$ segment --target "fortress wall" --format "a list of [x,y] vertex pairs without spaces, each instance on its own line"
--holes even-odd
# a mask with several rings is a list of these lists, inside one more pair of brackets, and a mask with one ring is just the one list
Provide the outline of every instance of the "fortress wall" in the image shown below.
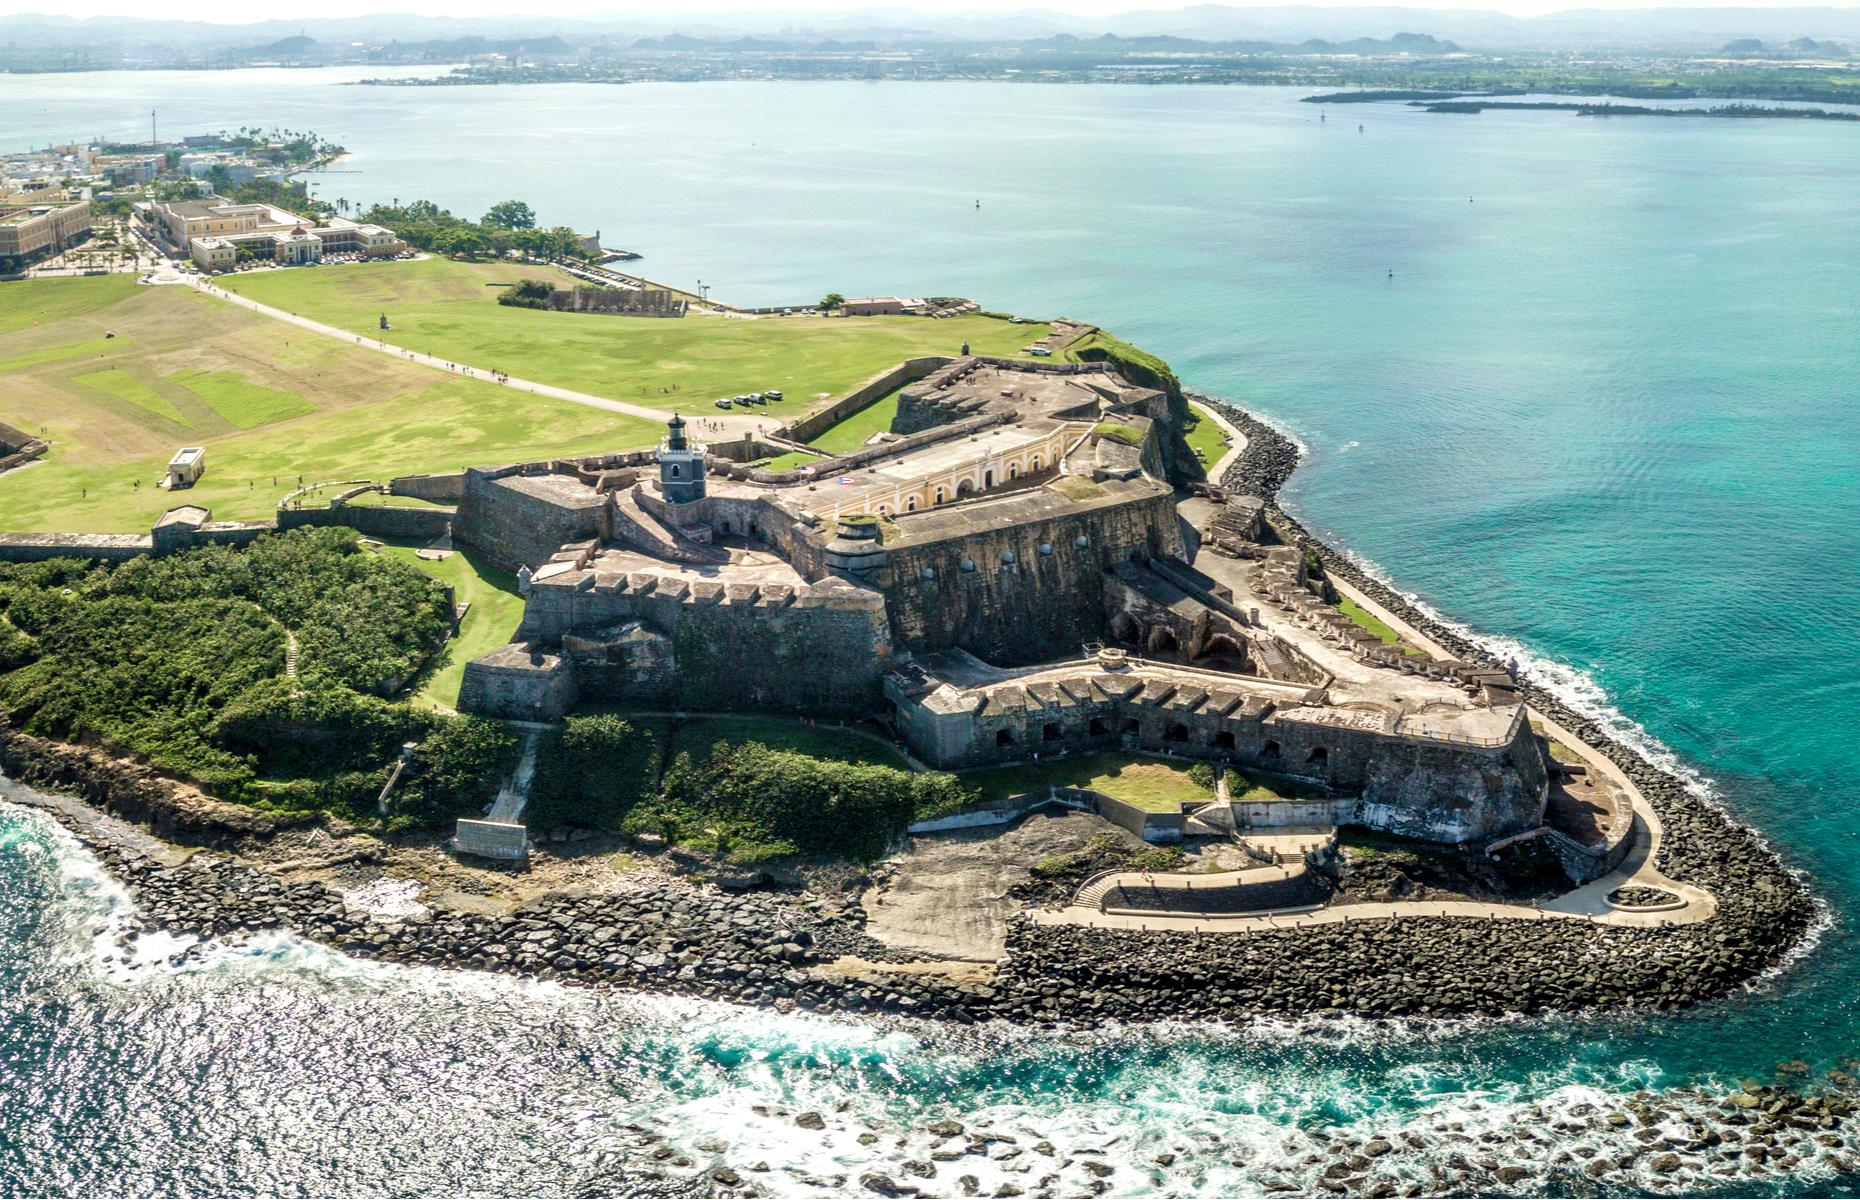
[[953,768],[1024,761],[1030,753],[1069,754],[1123,748],[1192,759],[1228,761],[1237,766],[1310,781],[1355,797],[1348,822],[1423,840],[1445,843],[1485,842],[1541,823],[1548,780],[1541,755],[1524,726],[1511,744],[1489,748],[1415,740],[1357,727],[1322,725],[1271,713],[1258,720],[1241,713],[1186,712],[1175,706],[1175,698],[1121,700],[1093,690],[1093,699],[1052,709],[1031,700],[1025,708],[986,707],[978,712],[935,713],[891,696],[898,709],[898,726],[915,753],[937,767]]
[[928,375],[956,360],[943,356],[933,356],[908,360],[865,380],[825,409],[787,425],[777,431],[778,435],[788,440],[806,443],[840,421],[870,405],[897,388]]
[[525,565],[533,567],[547,561],[564,544],[603,536],[605,500],[598,504],[566,505],[501,485],[501,480],[524,472],[520,467],[472,468],[466,472],[459,505],[452,529],[454,539],[481,552],[499,569],[512,572]]
[[835,579],[816,587],[732,588],[640,574],[624,577],[583,575],[580,580],[545,581],[532,587],[520,635],[534,643],[559,646],[573,665],[581,699],[658,704],[713,711],[767,710],[867,714],[882,701],[881,674],[890,663],[891,641],[883,598],[873,591]]
[[457,505],[463,496],[465,475],[462,471],[453,473],[395,477],[388,484],[390,494],[398,496],[408,496],[440,504]]
[[61,557],[79,557],[107,563],[120,563],[153,551],[153,540],[147,535],[95,534],[0,533],[0,562],[35,562]]
[[334,507],[279,511],[277,525],[281,530],[307,526],[345,526],[372,537],[429,540],[444,536],[452,526],[454,509],[421,509],[380,505],[342,505]]
[[1012,665],[1076,655],[1081,645],[1101,636],[1106,619],[1102,572],[1129,558],[1181,554],[1182,546],[1172,495],[1158,492],[1123,502],[1082,509],[1019,525],[980,530],[931,542],[886,547],[888,563],[878,581],[890,604],[894,637],[903,648],[926,652],[959,646],[990,662]]

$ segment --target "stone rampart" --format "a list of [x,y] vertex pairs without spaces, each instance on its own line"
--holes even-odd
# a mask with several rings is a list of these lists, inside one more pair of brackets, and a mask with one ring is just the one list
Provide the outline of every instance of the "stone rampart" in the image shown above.
[[[559,655],[568,668],[575,698],[725,711],[758,710],[866,714],[882,703],[882,672],[890,662],[891,642],[882,595],[835,577],[800,586],[732,584],[647,573],[624,574],[584,571],[540,580],[533,585],[519,636],[546,655]],[[494,701],[491,688],[473,685],[474,670],[515,666],[502,651],[468,665],[461,706],[477,711],[536,711],[528,697]]]
[[120,563],[153,551],[153,539],[148,535],[98,534],[0,533],[0,562],[35,562],[61,557],[79,557],[107,563]]
[[437,504],[457,505],[462,498],[465,476],[463,472],[395,477],[389,481],[388,490],[391,495],[412,497]]
[[[886,593],[897,643],[915,652],[961,647],[992,663],[1021,664],[1076,654],[1082,644],[1100,638],[1106,621],[1102,574],[1121,561],[1182,553],[1181,537],[1171,494],[1158,486],[1136,485],[1086,502],[1068,503],[1056,495],[1045,513],[1014,509],[1012,521],[992,523],[985,501],[968,510],[956,506],[932,514],[950,530],[941,536],[886,545],[887,565],[875,583]],[[975,524],[963,529],[952,520],[966,511],[974,514]]]
[[780,428],[777,435],[789,440],[808,443],[822,432],[908,383],[924,377],[956,360],[950,357],[931,356],[909,360],[875,375],[860,383],[828,407]]
[[553,472],[555,464],[541,463],[467,470],[452,530],[454,541],[480,551],[496,568],[513,573],[522,565],[533,568],[549,560],[564,544],[608,536],[605,499],[579,476]]
[[345,526],[370,537],[423,540],[428,541],[445,535],[451,527],[455,510],[440,508],[418,508],[384,505],[344,505],[279,511],[277,528]]

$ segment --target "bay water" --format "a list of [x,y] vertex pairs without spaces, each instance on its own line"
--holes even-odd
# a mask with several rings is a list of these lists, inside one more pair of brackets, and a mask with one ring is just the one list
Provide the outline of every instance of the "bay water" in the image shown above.
[[[1851,915],[1860,903],[1860,641],[1860,131],[1831,122],[1579,117],[1558,111],[1439,116],[1387,104],[1319,108],[1282,89],[848,83],[400,88],[344,86],[368,70],[0,76],[0,151],[94,136],[145,137],[151,108],[168,134],[252,125],[313,129],[351,151],[314,189],[355,202],[424,197],[469,214],[507,197],[643,255],[644,274],[746,304],[806,302],[827,292],[973,296],[991,308],[1092,320],[1169,359],[1185,381],[1275,420],[1310,450],[1285,499],[1302,519],[1444,616],[1492,639],[1762,831],[1828,905],[1815,949],[1749,993],[1684,1014],[1378,1026],[1350,1021],[1102,1030],[1062,1037],[831,1021],[357,963],[289,938],[207,952],[184,968],[110,961],[106,934],[128,903],[70,839],[24,809],[0,805],[0,1191],[619,1191],[658,1187],[638,1170],[637,1124],[685,1146],[721,1137],[732,1165],[763,1159],[773,1190],[810,1191],[802,1177],[887,1167],[896,1150],[804,1135],[753,1106],[835,1109],[891,1127],[940,1116],[989,1119],[1109,1156],[1118,1194],[1247,1191],[1311,1129],[1496,1126],[1602,1094],[1768,1078],[1782,1062],[1830,1068],[1860,1051]],[[1798,1175],[1776,1190],[1820,1194],[1852,1182]],[[1187,1141],[1194,1145],[1166,1172],[1148,1160]],[[1543,1163],[1541,1191],[1572,1187]]]

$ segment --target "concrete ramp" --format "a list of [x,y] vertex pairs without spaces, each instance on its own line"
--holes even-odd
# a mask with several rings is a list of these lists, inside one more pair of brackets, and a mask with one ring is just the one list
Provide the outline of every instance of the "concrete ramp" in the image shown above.
[[502,861],[523,862],[527,860],[528,846],[527,829],[520,820],[527,803],[528,792],[535,770],[541,735],[546,726],[528,725],[519,761],[499,792],[485,820],[458,819],[452,846],[456,853]]

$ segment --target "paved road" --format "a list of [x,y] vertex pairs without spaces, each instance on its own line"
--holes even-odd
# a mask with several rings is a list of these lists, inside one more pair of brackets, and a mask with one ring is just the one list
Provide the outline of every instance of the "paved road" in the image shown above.
[[[201,293],[291,325],[363,348],[454,375],[602,410],[662,422],[668,419],[671,410],[626,402],[512,376],[496,380],[488,369],[453,362],[317,322],[230,292],[197,275],[184,274],[172,282],[188,284]],[[781,423],[776,417],[723,412],[696,397],[685,413],[705,436],[723,441],[776,428]]]
[[1197,405],[1196,410],[1206,418],[1211,419],[1223,429],[1229,438],[1229,447],[1220,459],[1206,471],[1206,482],[1218,485],[1222,477],[1232,464],[1247,447],[1248,439],[1237,427],[1211,408]]

